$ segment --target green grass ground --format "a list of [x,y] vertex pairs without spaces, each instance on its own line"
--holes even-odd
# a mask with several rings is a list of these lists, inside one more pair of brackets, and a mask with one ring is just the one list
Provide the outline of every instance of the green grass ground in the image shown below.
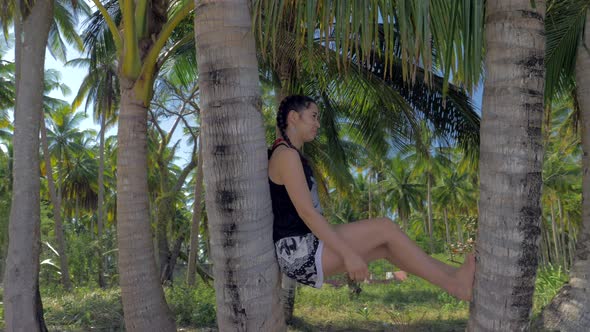
[[[416,277],[411,276],[408,280],[402,283],[378,284],[362,284],[362,291],[358,297],[350,299],[348,286],[336,288],[328,284],[319,290],[308,287],[298,287],[293,324],[289,327],[291,331],[463,331],[466,325],[469,307],[468,303],[456,300],[439,289]],[[124,328],[120,293],[118,289],[103,290],[87,288],[79,288],[67,293],[58,288],[42,287],[42,295],[46,321],[51,331],[119,331]],[[198,287],[193,289],[182,286],[166,287],[167,300],[176,317],[180,331],[212,331],[215,326],[215,295],[213,289],[202,284]],[[535,295],[534,314],[538,314],[540,310],[554,295],[566,279],[566,275],[560,269],[542,269],[537,276],[537,287]],[[3,308],[0,304],[0,330],[3,326]],[[379,265],[371,267],[373,272],[387,266]]]

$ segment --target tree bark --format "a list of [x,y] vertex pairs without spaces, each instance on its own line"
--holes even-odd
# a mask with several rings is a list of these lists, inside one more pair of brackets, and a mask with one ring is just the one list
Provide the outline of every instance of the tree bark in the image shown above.
[[449,226],[448,221],[448,216],[447,209],[443,209],[443,215],[445,226],[446,239],[447,247],[450,248],[451,242]]
[[17,1],[15,5],[20,6],[20,11],[14,19],[15,29],[16,97],[14,117],[14,129],[13,144],[14,150],[12,199],[9,223],[9,242],[4,279],[3,295],[5,328],[8,331],[47,331],[43,317],[43,310],[39,290],[40,219],[39,132],[43,107],[43,94],[45,50],[49,31],[53,16],[53,0],[38,0],[32,4],[24,1]]
[[55,234],[60,263],[61,279],[62,284],[65,290],[71,290],[71,284],[68,267],[64,231],[62,222],[61,207],[61,199],[57,196],[55,184],[53,177],[51,158],[48,145],[46,124],[44,118],[44,114],[42,111],[40,127],[42,146],[45,164],[46,174],[51,203],[52,203],[55,226]]
[[560,248],[559,237],[558,235],[554,208],[553,203],[550,204],[551,220],[552,234],[555,253],[555,262],[556,264],[560,264]]
[[427,214],[429,242],[430,254],[434,254],[435,248],[434,249],[433,224],[433,220],[432,201],[431,192],[432,190],[431,185],[432,187],[431,180],[431,175],[427,173]]
[[268,181],[268,164],[263,122],[260,110],[261,104],[255,44],[251,29],[251,18],[247,0],[221,0],[215,1],[197,0],[195,11],[195,34],[197,49],[202,108],[202,134],[206,206],[210,229],[211,253],[217,301],[217,320],[220,331],[285,331],[286,327],[279,300],[279,271],[275,256],[272,229],[273,222]]
[[142,101],[135,97],[133,84],[126,79],[121,78],[121,107],[118,128],[117,183],[117,222],[120,282],[125,321],[127,331],[176,331],[175,324],[166,302],[155,263],[149,214],[147,170],[147,108]]
[[[172,187],[170,187],[168,174],[164,175],[167,170],[162,160],[159,162],[161,171],[161,190],[158,198],[159,202],[157,206],[157,232],[156,237],[159,253],[159,269],[161,282],[172,281],[174,254],[170,249],[168,245],[168,236],[167,232],[168,226],[174,218],[176,213],[175,202],[175,198],[177,194],[181,189],[188,175],[196,165],[194,158],[183,170]],[[162,159],[162,156],[157,157]]]
[[202,146],[202,142],[199,142],[198,157],[197,174],[195,182],[193,213],[191,225],[190,240],[189,258],[187,276],[187,284],[191,286],[195,284],[195,279],[196,265],[198,264],[199,234],[200,222],[202,214],[202,206],[201,206],[203,186],[203,169]]
[[486,28],[487,52],[481,127],[479,226],[478,231],[476,272],[468,331],[523,331],[529,328],[538,259],[538,248],[540,231],[543,145],[541,128],[543,116],[544,68],[544,52],[545,48],[544,27],[545,1],[535,1],[533,6],[530,0],[486,1]]
[[590,55],[588,47],[590,47],[590,13],[587,13],[585,31],[581,43],[578,47],[576,65],[576,82],[581,114],[581,131],[583,155],[582,160],[582,224],[577,243],[574,258],[574,263],[570,270],[570,281],[563,286],[547,307],[543,311],[538,323],[546,329],[553,330],[557,329],[561,331],[587,331],[590,324]]
[[104,288],[106,287],[106,282],[104,276],[103,238],[104,216],[104,196],[105,192],[104,185],[104,170],[105,158],[104,154],[106,125],[106,112],[100,115],[99,152],[98,190],[97,215],[97,238],[98,248],[97,253],[98,271],[98,281],[99,287]]
[[557,200],[559,216],[559,223],[560,237],[561,253],[563,260],[563,266],[565,270],[569,270],[568,263],[567,254],[566,249],[567,251],[567,247],[565,235],[565,222],[563,212],[563,206],[561,200],[558,198]]

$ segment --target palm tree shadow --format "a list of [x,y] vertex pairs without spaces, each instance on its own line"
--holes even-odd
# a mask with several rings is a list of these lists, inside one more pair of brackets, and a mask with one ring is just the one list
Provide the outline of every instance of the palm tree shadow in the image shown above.
[[425,320],[409,323],[400,323],[400,322],[392,324],[385,323],[382,325],[376,324],[372,324],[366,328],[337,326],[329,324],[325,325],[319,324],[311,324],[298,317],[294,317],[288,327],[288,331],[309,332],[323,331],[324,332],[350,332],[354,331],[365,332],[448,332],[457,332],[464,331],[467,325],[467,321],[463,319],[457,319],[441,321],[439,320]]

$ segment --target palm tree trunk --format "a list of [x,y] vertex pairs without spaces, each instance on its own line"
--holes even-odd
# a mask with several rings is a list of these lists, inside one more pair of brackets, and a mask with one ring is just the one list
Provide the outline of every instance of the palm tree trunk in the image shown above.
[[574,260],[574,240],[572,234],[572,226],[569,217],[568,218],[566,214],[567,223],[568,235],[567,237],[568,241],[567,240],[568,246],[568,253],[569,265],[570,269],[573,264]]
[[548,256],[546,251],[547,249],[547,245],[545,239],[544,233],[546,233],[545,227],[544,226],[542,221],[540,224],[541,239],[540,244],[540,250],[541,266],[546,266],[548,262]]
[[41,139],[44,158],[46,171],[46,176],[49,190],[50,198],[53,208],[53,214],[55,222],[55,235],[59,254],[61,275],[61,281],[64,289],[69,290],[71,289],[71,284],[68,267],[64,234],[61,211],[61,200],[57,196],[55,184],[53,178],[53,174],[50,154],[48,145],[46,124],[45,124],[43,111],[42,111],[40,128],[41,134]]
[[552,234],[554,246],[555,254],[555,262],[556,264],[560,264],[560,251],[559,238],[557,230],[555,214],[553,203],[551,201],[550,205],[551,219]]
[[122,78],[121,83],[121,107],[118,127],[117,184],[117,223],[119,259],[120,282],[126,329],[130,331],[176,331],[175,324],[165,300],[154,258],[149,212],[147,170],[147,109],[143,102],[135,97],[132,83]]
[[486,38],[487,42],[486,71],[481,124],[479,225],[477,246],[478,258],[468,331],[524,331],[528,329],[532,307],[537,265],[540,229],[543,146],[541,130],[543,115],[544,67],[544,52],[545,48],[544,27],[545,1],[535,1],[533,6],[530,0],[515,0],[511,1],[486,1]]
[[199,229],[202,212],[201,201],[202,201],[203,181],[203,161],[201,149],[203,143],[199,142],[197,174],[195,182],[194,197],[193,213],[191,225],[190,240],[189,258],[187,276],[187,284],[191,286],[195,284],[195,278],[196,266],[198,263]]
[[565,229],[565,222],[563,214],[563,205],[560,199],[558,197],[557,201],[559,216],[560,241],[561,249],[561,253],[563,260],[563,265],[565,270],[567,270],[570,268],[568,266],[566,238]]
[[16,99],[14,117],[14,125],[13,148],[14,146],[12,199],[9,223],[9,240],[4,279],[3,292],[5,330],[10,331],[47,331],[43,316],[43,311],[39,289],[40,219],[39,132],[43,107],[43,91],[45,50],[49,31],[53,16],[53,0],[39,0],[33,3],[16,0],[16,5],[20,7],[20,11],[14,19],[15,24]]
[[450,248],[451,241],[450,234],[449,226],[448,221],[448,216],[447,209],[443,209],[443,214],[445,226],[446,238],[447,247]]
[[398,207],[398,215],[402,222],[404,232],[407,233],[409,232],[408,217],[404,214],[402,212],[401,208]]
[[182,244],[185,240],[184,235],[180,235],[176,240],[173,247],[172,247],[170,260],[169,265],[169,275],[167,275],[165,280],[170,281],[171,284],[173,281],[175,265],[176,265],[177,261],[181,251]]
[[430,254],[434,254],[435,250],[434,251],[433,224],[432,198],[431,195],[432,190],[431,185],[432,187],[430,174],[427,174],[427,213],[429,242],[430,250]]
[[[166,277],[169,273],[171,253],[168,242],[168,227],[174,214],[173,199],[169,196],[165,189],[161,187],[160,193],[157,206],[156,223],[156,237],[157,253],[158,257],[157,261],[159,265],[158,267],[160,278],[162,283],[167,280]],[[167,183],[168,181],[166,175],[160,175],[163,179],[159,180]],[[162,173],[166,172],[166,167],[161,167],[160,169]]]
[[287,324],[291,323],[293,316],[295,302],[297,283],[294,279],[289,278],[285,273],[281,273],[280,277],[281,281],[281,286],[280,297],[283,310],[284,319]]
[[195,8],[195,32],[199,69],[199,84],[201,88],[203,155],[207,214],[209,219],[211,248],[217,303],[217,320],[220,331],[286,331],[279,298],[279,272],[272,239],[272,215],[268,182],[267,152],[262,117],[260,111],[260,92],[255,45],[251,29],[251,18],[247,0],[223,0],[215,1],[197,0]]
[[106,282],[104,276],[103,240],[104,210],[104,195],[105,191],[104,186],[104,173],[105,155],[104,157],[106,122],[106,116],[103,112],[100,117],[101,117],[99,145],[99,162],[98,185],[97,221],[97,239],[98,246],[97,250],[98,268],[98,281],[99,287],[104,288],[106,287]]
[[546,246],[546,250],[548,258],[548,262],[555,265],[556,259],[557,258],[553,257],[552,247],[551,244],[552,244],[551,237],[549,230],[547,228],[545,229],[544,238]]
[[459,217],[457,220],[457,226],[456,230],[457,234],[457,239],[462,245],[464,242],[463,232],[461,220]]
[[562,331],[586,331],[590,325],[590,202],[590,55],[587,50],[590,43],[590,11],[586,16],[586,24],[582,42],[578,47],[576,66],[576,73],[577,93],[581,114],[581,132],[583,153],[582,158],[582,224],[576,247],[573,265],[570,270],[570,281],[563,286],[547,307],[543,311],[539,321],[545,329],[558,329]]

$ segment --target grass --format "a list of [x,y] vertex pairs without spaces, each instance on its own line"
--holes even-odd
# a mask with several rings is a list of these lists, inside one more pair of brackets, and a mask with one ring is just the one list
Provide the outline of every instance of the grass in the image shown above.
[[357,299],[350,300],[347,287],[336,288],[327,285],[319,291],[308,287],[303,287],[298,290],[294,315],[293,331],[315,331],[319,330],[342,331],[376,331],[396,329],[400,330],[417,331],[452,331],[464,330],[468,316],[469,307],[467,302],[459,301],[426,282],[416,277],[411,277],[403,283],[361,285],[363,290]]
[[[362,284],[362,291],[358,297],[351,299],[347,286],[337,288],[327,284],[320,290],[307,287],[298,287],[294,315],[289,331],[464,331],[469,313],[468,303],[456,300],[436,287],[414,276],[410,276],[405,282],[385,284]],[[124,327],[120,293],[119,289],[114,288],[105,290],[85,287],[77,288],[70,292],[65,292],[59,287],[42,287],[42,296],[46,323],[51,331],[121,331]],[[175,316],[180,331],[209,331],[215,327],[215,294],[213,289],[202,284],[192,289],[182,284],[165,288],[167,302]],[[537,316],[543,306],[547,304],[567,279],[567,275],[559,268],[550,267],[539,270],[534,301],[533,314]],[[0,305],[0,330],[4,327],[3,316],[3,306]],[[371,266],[372,271],[390,268],[386,266]],[[2,298],[2,288],[0,288],[0,303]]]

